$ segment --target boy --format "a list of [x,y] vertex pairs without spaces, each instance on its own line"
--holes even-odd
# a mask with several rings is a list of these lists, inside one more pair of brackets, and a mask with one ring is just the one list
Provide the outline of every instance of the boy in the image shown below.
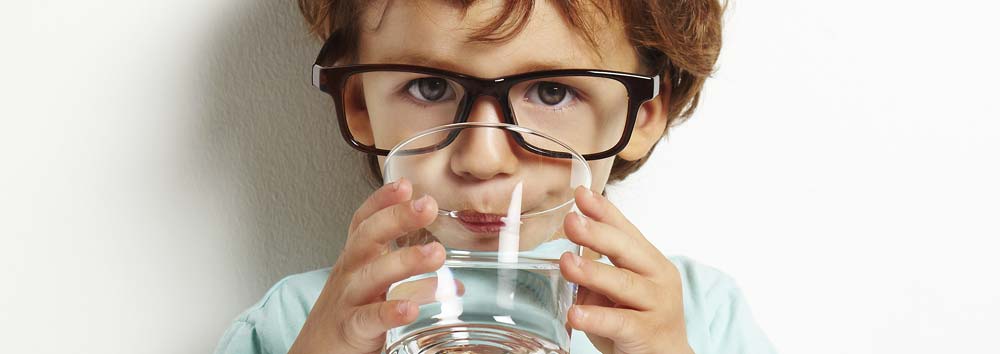
[[[591,190],[577,189],[575,199],[585,218],[572,213],[563,223],[567,237],[588,249],[587,258],[565,253],[559,263],[564,278],[579,285],[578,300],[567,315],[570,326],[581,333],[573,334],[572,354],[719,353],[770,353],[774,350],[755,324],[739,290],[727,275],[682,257],[665,257],[601,194],[606,184],[623,178],[640,167],[669,127],[689,116],[696,106],[702,84],[712,69],[720,47],[722,6],[712,0],[676,0],[619,2],[549,1],[395,1],[299,0],[300,8],[315,34],[328,41],[316,62],[328,66],[351,64],[401,64],[460,75],[493,78],[552,69],[584,68],[635,74],[640,77],[660,79],[649,100],[591,132],[582,124],[563,125],[545,132],[585,136],[578,144],[608,144],[585,147],[594,180]],[[379,353],[387,330],[416,320],[418,308],[409,301],[385,301],[384,290],[391,283],[439,268],[444,260],[444,248],[436,243],[386,253],[386,244],[399,235],[425,227],[434,220],[438,204],[430,197],[413,198],[412,184],[402,181],[379,188],[355,213],[344,250],[332,268],[290,276],[277,283],[260,302],[242,314],[224,335],[216,353]],[[386,132],[371,117],[391,103],[364,97],[372,88],[347,81],[338,104],[341,128],[352,145],[369,154],[369,163],[377,177],[377,152],[393,145],[381,133]],[[466,118],[510,122],[511,110],[489,96],[459,105],[455,87],[445,78],[420,76],[399,92],[414,104],[441,110],[448,118],[467,108]],[[571,89],[546,82],[550,86],[529,88],[534,95],[516,98],[536,100],[557,112],[575,93]],[[628,101],[629,95],[596,99]],[[604,254],[613,266],[595,260]],[[502,95],[511,107],[520,102]]]

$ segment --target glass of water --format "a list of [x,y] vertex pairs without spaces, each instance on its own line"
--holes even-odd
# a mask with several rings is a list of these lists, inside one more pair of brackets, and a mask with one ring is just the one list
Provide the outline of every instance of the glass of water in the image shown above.
[[[386,184],[405,178],[413,184],[413,196],[430,195],[438,202],[438,217],[427,227],[399,238],[391,246],[396,249],[439,241],[446,249],[446,263],[437,271],[412,277],[391,285],[386,295],[387,300],[409,300],[419,304],[419,316],[414,323],[392,329],[387,333],[385,352],[390,354],[479,353],[524,353],[569,354],[570,330],[566,323],[566,314],[574,299],[575,287],[560,275],[558,258],[565,252],[580,254],[581,248],[567,239],[562,229],[564,217],[575,209],[574,190],[579,186],[591,187],[591,172],[583,157],[558,140],[534,130],[511,124],[466,122],[429,129],[402,141],[380,160]],[[523,146],[541,146],[543,150],[529,151]]]

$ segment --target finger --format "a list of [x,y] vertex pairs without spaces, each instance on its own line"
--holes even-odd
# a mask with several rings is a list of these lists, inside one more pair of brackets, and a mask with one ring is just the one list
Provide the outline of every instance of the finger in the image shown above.
[[573,305],[570,309],[568,316],[568,321],[572,327],[588,334],[608,338],[617,343],[624,343],[633,342],[644,336],[641,329],[644,324],[641,313],[635,310],[583,305]]
[[343,257],[347,257],[345,264],[349,267],[360,265],[383,253],[388,242],[408,233],[419,229],[431,224],[437,215],[437,204],[431,196],[425,196],[415,200],[398,204],[379,210],[359,224],[354,234],[349,236]]
[[616,305],[610,299],[603,295],[582,286],[578,288],[576,298],[574,304],[608,307],[613,307]]
[[658,296],[655,283],[644,277],[626,269],[616,268],[596,261],[584,259],[571,253],[567,252],[560,258],[560,268],[564,277],[568,280],[607,297],[615,303],[639,310],[650,310],[657,305]]
[[660,252],[653,245],[643,238],[630,236],[622,230],[614,226],[584,217],[576,213],[569,213],[564,220],[564,231],[568,238],[575,243],[589,248],[597,252],[605,255],[617,266],[628,269],[643,275],[650,276],[658,274],[665,265],[666,260]]
[[351,338],[361,338],[365,340],[374,340],[380,338],[390,329],[413,322],[416,318],[419,312],[416,304],[403,300],[395,300],[370,304],[357,308],[344,325],[345,335]]
[[589,189],[579,185],[575,191],[575,202],[579,210],[585,215],[593,219],[616,227],[630,234],[641,236],[641,232],[606,198],[595,193]]
[[354,214],[349,229],[349,233],[354,231],[361,222],[369,217],[376,212],[387,207],[401,202],[410,199],[412,194],[412,184],[403,177],[400,180],[383,186],[370,195]]
[[379,256],[373,261],[364,265],[356,272],[352,274],[353,291],[348,294],[347,300],[352,304],[360,304],[370,302],[376,297],[385,293],[391,284],[410,277],[434,271],[443,265],[445,257],[445,250],[438,242],[423,245],[404,248]]

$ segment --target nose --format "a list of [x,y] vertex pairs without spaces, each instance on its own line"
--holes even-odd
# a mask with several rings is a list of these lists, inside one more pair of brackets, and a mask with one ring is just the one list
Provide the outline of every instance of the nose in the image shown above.
[[[468,128],[461,131],[455,142],[455,151],[451,158],[450,167],[453,173],[465,179],[482,180],[488,180],[503,175],[511,175],[517,172],[518,160],[515,154],[516,144],[505,130],[494,128]],[[473,104],[468,121],[473,122],[502,122],[502,109],[494,97],[481,97]]]

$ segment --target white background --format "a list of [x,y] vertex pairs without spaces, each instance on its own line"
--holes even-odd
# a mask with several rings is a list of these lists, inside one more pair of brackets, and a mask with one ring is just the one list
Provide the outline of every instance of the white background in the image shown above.
[[[282,276],[330,265],[342,246],[344,222],[368,192],[358,155],[346,148],[331,121],[329,98],[308,86],[309,66],[320,45],[308,37],[292,0],[66,1],[36,1],[0,4],[0,270],[0,336],[5,353],[208,353],[231,320]],[[689,256],[733,275],[745,291],[759,323],[782,353],[996,353],[1000,297],[996,240],[1000,235],[1000,118],[996,6],[986,1],[733,1],[727,16],[724,51],[695,118],[674,130],[644,169],[609,194],[664,252]]]

